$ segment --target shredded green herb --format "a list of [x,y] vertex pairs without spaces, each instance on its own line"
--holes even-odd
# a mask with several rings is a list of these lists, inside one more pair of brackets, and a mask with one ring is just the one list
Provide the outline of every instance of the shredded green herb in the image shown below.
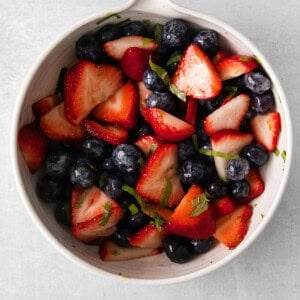
[[194,217],[198,216],[202,213],[208,209],[208,204],[209,200],[204,193],[202,194],[196,198],[192,200],[192,204],[194,208],[195,209],[191,212],[190,216]]
[[198,151],[199,147],[197,135],[195,133],[194,135],[193,133],[192,138],[194,149],[196,151]]
[[282,160],[283,158],[284,164],[286,161],[286,150],[283,150],[281,154]]
[[165,207],[168,203],[168,201],[170,197],[172,190],[172,182],[169,180],[167,180],[166,186],[165,186],[162,198],[160,202],[160,206],[163,207]]
[[266,216],[262,213],[260,214],[262,219]]
[[224,86],[224,90],[227,94],[227,97],[231,98],[235,96],[236,95],[238,91],[238,87],[236,86],[226,86],[225,88]]
[[130,210],[131,215],[134,215],[138,213],[139,211],[138,207],[133,203],[132,203],[128,206],[129,212]]
[[177,54],[172,56],[171,56],[167,62],[166,65],[168,67],[173,64],[176,63],[178,63],[180,60],[182,56],[181,54]]
[[204,155],[216,157],[220,157],[226,159],[235,159],[239,158],[239,155],[237,154],[233,154],[225,153],[217,151],[215,151],[211,149],[204,148],[200,148],[199,147],[198,152]]
[[278,157],[280,154],[280,150],[277,148],[276,147],[273,151],[274,154]]
[[108,177],[108,173],[104,171],[105,172],[102,172],[99,178],[99,187],[100,189],[104,188],[104,187],[106,184]]
[[149,44],[154,40],[150,38],[143,38],[143,46],[145,46]]
[[154,26],[154,39],[156,43],[160,46],[161,46],[162,42],[162,32],[163,26],[161,24],[157,23]]
[[84,190],[79,199],[76,203],[75,207],[78,208],[80,208],[82,205],[85,199],[89,192],[90,192],[91,188],[88,188]]
[[112,214],[112,205],[110,201],[105,203],[104,208],[103,215],[99,222],[100,227],[101,226],[105,226],[109,220]]
[[96,22],[97,26],[98,25],[107,20],[113,17],[118,18],[116,19],[120,19],[121,17],[119,14],[115,13],[108,13],[107,15]]

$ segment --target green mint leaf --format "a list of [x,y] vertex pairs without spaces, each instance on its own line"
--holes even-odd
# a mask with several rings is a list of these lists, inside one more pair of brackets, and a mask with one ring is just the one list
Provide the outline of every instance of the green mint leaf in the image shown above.
[[166,70],[161,67],[153,62],[151,57],[150,55],[149,61],[149,65],[152,70],[157,73],[157,74],[162,80],[167,87],[170,83],[170,78]]
[[167,180],[166,186],[165,186],[162,198],[160,202],[160,206],[163,207],[165,207],[168,203],[168,201],[170,197],[172,190],[172,182],[169,180]]
[[216,157],[220,157],[226,159],[235,159],[239,158],[239,155],[237,154],[232,154],[220,152],[205,148],[201,148],[197,150],[199,153],[204,155]]
[[112,209],[111,211],[112,205],[110,201],[108,202],[106,202],[104,206],[104,211],[102,217],[99,222],[100,227],[101,226],[105,226],[109,220],[112,214]]
[[122,18],[121,17],[119,14],[115,13],[107,13],[107,15],[96,22],[97,26],[98,25],[107,20],[114,17],[118,19]]
[[178,63],[180,60],[182,56],[181,54],[177,54],[172,56],[171,56],[167,62],[166,65],[168,67],[173,64],[176,63]]
[[176,98],[178,98],[184,102],[186,102],[186,94],[185,94],[178,89],[177,86],[171,83],[169,86],[169,88],[170,92],[176,96],[178,97]]
[[202,194],[196,198],[192,200],[192,204],[194,208],[190,215],[192,217],[196,217],[200,215],[202,213],[208,209],[208,203],[209,201],[205,194],[204,193]]
[[162,42],[162,34],[163,26],[161,24],[157,23],[154,26],[154,39],[156,43],[160,46],[161,46]]
[[287,155],[286,150],[283,150],[281,154],[282,160],[283,158],[284,164],[286,161],[286,153]]
[[277,148],[276,147],[273,151],[274,154],[278,157],[280,154],[280,150]]
[[130,210],[131,215],[134,215],[138,213],[139,211],[138,207],[133,203],[132,203],[128,206],[129,212]]
[[197,135],[195,134],[193,134],[192,137],[193,144],[195,151],[198,151],[199,147]]
[[85,199],[90,191],[91,189],[92,188],[88,188],[84,190],[79,199],[76,203],[75,206],[76,208],[80,208],[85,200]]
[[227,94],[227,97],[232,98],[236,95],[238,91],[238,87],[236,86],[226,86],[224,89],[224,90]]
[[145,46],[149,44],[154,40],[150,38],[143,38],[143,42],[142,45]]
[[99,188],[102,189],[103,189],[106,184],[108,176],[108,173],[104,171],[105,172],[102,172],[99,178],[99,182],[98,185],[99,183]]

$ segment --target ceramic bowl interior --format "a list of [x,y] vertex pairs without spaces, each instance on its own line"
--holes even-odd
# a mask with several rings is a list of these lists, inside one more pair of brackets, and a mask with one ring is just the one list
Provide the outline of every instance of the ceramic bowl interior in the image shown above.
[[[74,27],[45,52],[34,67],[26,82],[19,98],[13,122],[12,137],[13,164],[20,193],[30,214],[45,236],[63,253],[69,258],[95,272],[106,276],[131,279],[136,282],[159,284],[181,281],[199,276],[215,269],[229,261],[247,247],[258,235],[269,221],[282,195],[289,169],[291,154],[291,130],[290,119],[285,97],[278,81],[271,67],[261,53],[246,39],[240,34],[225,24],[210,17],[197,13],[178,8],[174,4],[165,3],[161,6],[169,5],[168,9],[152,9],[152,11],[137,7],[128,8],[119,13],[121,20],[113,17],[97,25],[97,21],[106,16],[106,12],[91,18]],[[75,240],[67,229],[57,224],[53,216],[53,206],[39,202],[35,192],[35,178],[29,172],[17,147],[16,138],[18,130],[21,126],[32,121],[31,103],[54,92],[59,71],[63,67],[70,67],[76,60],[74,53],[74,43],[84,33],[95,31],[101,26],[109,22],[123,20],[129,18],[133,20],[143,20],[148,19],[154,22],[163,23],[172,17],[180,17],[186,19],[197,27],[211,28],[220,33],[222,47],[236,53],[256,55],[272,79],[273,85],[273,90],[276,100],[276,109],[280,112],[282,120],[282,127],[278,147],[280,151],[286,150],[287,154],[285,163],[281,156],[271,155],[270,162],[262,169],[262,176],[265,181],[266,187],[265,192],[252,203],[254,211],[247,236],[241,244],[233,250],[229,250],[221,244],[216,244],[211,251],[185,264],[173,264],[164,254],[136,260],[121,262],[104,262],[99,259],[97,246],[87,246]],[[122,10],[119,7],[116,11]]]

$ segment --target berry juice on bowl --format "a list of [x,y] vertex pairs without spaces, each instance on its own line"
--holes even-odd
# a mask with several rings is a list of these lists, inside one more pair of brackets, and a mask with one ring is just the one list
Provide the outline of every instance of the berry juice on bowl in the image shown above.
[[266,225],[278,204],[287,178],[291,154],[291,125],[285,97],[274,73],[266,60],[250,42],[230,27],[207,16],[183,9],[168,1],[163,2],[159,15],[149,9],[152,1],[139,1],[130,9],[131,2],[112,13],[91,18],[70,31],[43,56],[35,67],[20,97],[14,122],[12,147],[16,156],[13,160],[21,193],[28,209],[38,225],[54,245],[70,258],[96,272],[118,278],[126,277],[138,282],[151,283],[174,282],[202,275],[226,263],[249,245]]

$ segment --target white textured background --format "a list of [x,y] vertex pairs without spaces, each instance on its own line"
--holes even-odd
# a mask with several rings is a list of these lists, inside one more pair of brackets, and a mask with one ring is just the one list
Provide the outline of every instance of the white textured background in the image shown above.
[[[290,106],[294,127],[294,161],[287,189],[282,202],[269,226],[252,246],[236,259],[222,268],[204,277],[180,284],[155,287],[128,285],[101,278],[89,273],[66,259],[49,244],[35,227],[26,212],[16,191],[9,159],[9,134],[11,116],[18,92],[23,80],[31,66],[41,52],[64,31],[80,20],[98,11],[124,1],[110,0],[64,0],[39,1],[35,0],[0,0],[0,167],[0,299],[159,299],[300,299],[300,182],[299,178],[300,134],[300,83],[299,79],[300,61],[300,1],[296,0],[285,1],[281,0],[264,1],[258,0],[173,0],[179,4],[212,15],[235,27],[252,40],[271,62],[283,85]],[[159,5],[159,0],[152,1]]]

